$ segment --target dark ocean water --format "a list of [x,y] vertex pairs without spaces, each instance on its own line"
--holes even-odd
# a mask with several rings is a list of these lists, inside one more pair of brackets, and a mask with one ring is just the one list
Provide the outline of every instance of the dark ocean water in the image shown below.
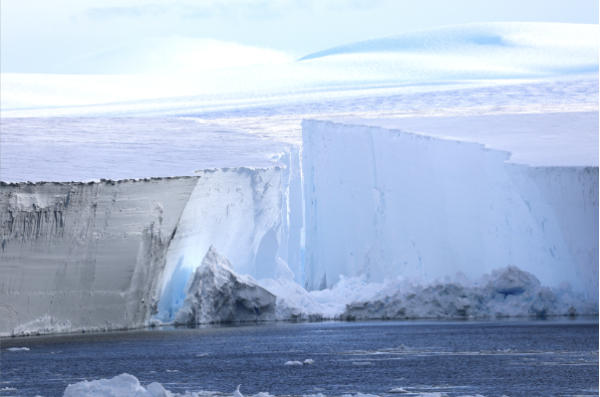
[[[362,393],[384,395],[392,389],[401,387],[414,393],[438,392],[450,396],[476,395],[495,396],[541,396],[598,395],[599,377],[598,355],[599,335],[598,317],[583,319],[476,321],[444,321],[285,323],[245,326],[170,329],[5,339],[1,340],[1,396],[61,396],[69,383],[112,377],[124,373],[136,376],[143,385],[158,381],[168,390],[179,393],[209,390],[231,394],[239,383],[246,397],[264,391],[274,395],[304,395],[322,393],[327,396]],[[313,359],[314,365],[285,366],[286,361]],[[28,347],[30,351],[8,351],[12,347]]]

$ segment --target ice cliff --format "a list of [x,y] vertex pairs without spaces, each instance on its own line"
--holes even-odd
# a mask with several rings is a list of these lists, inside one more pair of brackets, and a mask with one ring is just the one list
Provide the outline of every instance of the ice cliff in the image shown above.
[[[298,251],[301,223],[289,224],[290,206],[298,205],[289,193],[299,190],[299,180],[281,180],[294,172],[290,162],[299,152],[292,148],[281,155],[280,162],[284,165],[267,168],[234,168],[196,171],[196,177],[153,178],[134,180],[104,180],[86,183],[2,183],[0,210],[2,248],[0,274],[0,336],[130,328],[146,325],[158,313],[170,320],[183,304],[186,284],[211,245],[233,260],[235,272],[257,277],[274,275],[277,260],[295,260],[290,251]],[[298,254],[296,268],[300,267]]]
[[[459,135],[467,128],[453,128],[461,119],[455,117],[442,137],[408,132],[400,128],[371,127],[368,120],[348,122],[306,120],[303,124],[303,159],[305,204],[306,254],[304,287],[309,290],[329,289],[340,280],[340,275],[348,278],[362,276],[367,281],[379,283],[401,277],[418,278],[427,281],[461,272],[473,280],[500,268],[515,266],[538,277],[544,286],[557,286],[564,280],[593,301],[598,302],[598,168],[597,151],[588,164],[574,166],[532,166],[507,162],[512,154],[506,150],[493,149]],[[520,143],[533,141],[552,142],[560,149],[569,138],[568,127],[559,140],[551,134],[551,128],[531,122],[526,116],[519,122],[529,130],[512,137],[509,128],[504,136],[507,146],[520,148]],[[597,111],[585,116],[589,122],[585,130],[597,136]],[[510,116],[487,119],[487,125],[508,123]],[[431,125],[443,125],[435,118],[430,118]],[[572,158],[585,158],[585,150]],[[402,118],[394,121],[400,127]]]

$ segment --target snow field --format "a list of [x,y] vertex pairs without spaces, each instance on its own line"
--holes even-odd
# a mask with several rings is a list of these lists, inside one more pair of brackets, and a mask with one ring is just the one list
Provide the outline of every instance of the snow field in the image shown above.
[[187,115],[213,111],[239,112],[253,107],[274,108],[280,104],[299,105],[355,97],[375,96],[373,90],[390,96],[390,90],[404,94],[413,91],[427,92],[444,90],[446,84],[492,86],[505,84],[511,80],[531,80],[598,73],[598,25],[534,23],[484,23],[433,28],[351,44],[308,55],[299,61],[280,64],[204,71],[200,73],[179,73],[175,75],[95,75],[85,76],[18,74],[3,74],[2,117],[77,116]]

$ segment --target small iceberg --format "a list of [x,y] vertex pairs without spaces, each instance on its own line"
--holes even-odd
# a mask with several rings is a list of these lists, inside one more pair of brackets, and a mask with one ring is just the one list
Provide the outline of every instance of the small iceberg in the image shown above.
[[388,393],[411,393],[403,388],[399,387],[398,388],[394,388],[387,392]]
[[244,397],[242,393],[241,394],[240,389],[241,383],[240,386],[239,384],[233,394],[233,397]]

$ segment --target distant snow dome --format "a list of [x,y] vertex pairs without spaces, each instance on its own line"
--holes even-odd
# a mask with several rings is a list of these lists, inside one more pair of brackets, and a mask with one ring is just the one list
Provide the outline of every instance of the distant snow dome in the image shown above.
[[549,76],[566,74],[598,72],[599,44],[599,29],[597,25],[546,23],[477,23],[419,30],[340,46],[305,56],[298,61],[318,60],[322,62],[339,63],[343,62],[356,67],[364,67],[366,63],[378,68],[392,67],[397,69],[399,74],[416,78],[452,79],[457,78],[516,78]]
[[[171,115],[215,118],[291,114],[308,114],[318,112],[345,112],[355,105],[354,109],[367,110],[362,100],[349,105],[349,99],[383,97],[397,99],[402,95],[536,82],[587,80],[597,87],[599,64],[599,25],[540,23],[485,23],[451,26],[417,31],[345,45],[309,55],[295,62],[286,62],[285,55],[260,49],[193,40],[139,43],[80,60],[98,66],[97,72],[104,70],[100,59],[117,68],[107,72],[132,71],[143,63],[155,74],[106,75],[51,75],[2,73],[1,117],[108,116],[160,116]],[[519,104],[544,100],[551,92],[545,90],[541,93],[524,90]],[[466,94],[476,106],[499,106],[503,97],[482,98]],[[433,107],[454,107],[457,99],[453,97],[450,101],[436,102]],[[174,56],[168,62],[154,56],[163,51]],[[593,88],[593,98],[582,101],[597,103],[597,88]],[[247,54],[234,60],[230,54]],[[577,87],[569,93],[582,93]]]

